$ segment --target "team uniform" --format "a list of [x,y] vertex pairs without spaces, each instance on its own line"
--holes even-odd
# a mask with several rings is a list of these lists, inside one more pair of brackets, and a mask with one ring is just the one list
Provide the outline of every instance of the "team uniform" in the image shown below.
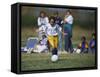
[[57,56],[58,49],[57,51],[58,45],[58,31],[61,31],[61,27],[60,27],[56,24],[53,25],[55,26],[51,26],[51,24],[48,24],[46,30],[46,32],[49,43],[53,49],[52,52],[52,54],[56,54]]
[[96,43],[95,39],[91,39],[89,43],[89,50],[93,53],[95,53],[95,44],[96,46],[95,41]]
[[88,51],[88,43],[85,41],[83,41],[83,42],[79,44],[79,47],[81,51],[81,53],[87,53]]

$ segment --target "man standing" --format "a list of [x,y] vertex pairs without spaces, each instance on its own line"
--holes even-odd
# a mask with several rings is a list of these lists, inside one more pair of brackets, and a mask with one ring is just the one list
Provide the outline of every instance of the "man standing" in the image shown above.
[[[55,20],[55,24],[57,24],[61,29],[62,27],[62,22],[61,24],[62,20],[61,17],[60,17],[58,12],[57,11],[54,15]],[[58,47],[59,51],[62,51],[62,32],[60,31],[58,31],[59,40]]]
[[64,18],[64,27],[63,25],[64,31],[64,35],[65,47],[65,51],[69,52],[69,50],[71,54],[73,51],[73,47],[71,37],[72,39],[72,32],[73,20],[73,16],[71,14],[70,10],[67,10]]

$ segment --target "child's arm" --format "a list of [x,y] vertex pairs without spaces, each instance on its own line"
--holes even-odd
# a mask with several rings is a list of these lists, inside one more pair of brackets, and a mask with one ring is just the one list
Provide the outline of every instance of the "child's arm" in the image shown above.
[[39,32],[39,29],[36,29],[36,32]]

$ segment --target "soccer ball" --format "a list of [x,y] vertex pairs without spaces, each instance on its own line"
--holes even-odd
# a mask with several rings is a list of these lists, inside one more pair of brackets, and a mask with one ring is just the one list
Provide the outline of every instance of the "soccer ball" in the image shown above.
[[77,53],[79,54],[81,51],[80,49],[77,49],[76,52]]
[[58,55],[52,55],[51,60],[52,62],[56,62],[58,59]]

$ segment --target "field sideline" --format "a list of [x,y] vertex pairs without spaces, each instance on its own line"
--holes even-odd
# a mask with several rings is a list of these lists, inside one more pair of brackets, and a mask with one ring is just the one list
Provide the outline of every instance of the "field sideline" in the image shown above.
[[75,54],[60,53],[59,56],[59,60],[56,62],[55,63],[51,62],[50,58],[51,60],[51,53],[39,53],[41,54],[35,53],[30,54],[26,53],[23,53],[22,51],[21,58],[22,56],[21,61],[21,69],[24,70],[35,70],[50,69],[54,69],[65,68],[69,68],[84,67],[93,67],[95,64],[95,55],[93,54],[79,54],[73,53]]

